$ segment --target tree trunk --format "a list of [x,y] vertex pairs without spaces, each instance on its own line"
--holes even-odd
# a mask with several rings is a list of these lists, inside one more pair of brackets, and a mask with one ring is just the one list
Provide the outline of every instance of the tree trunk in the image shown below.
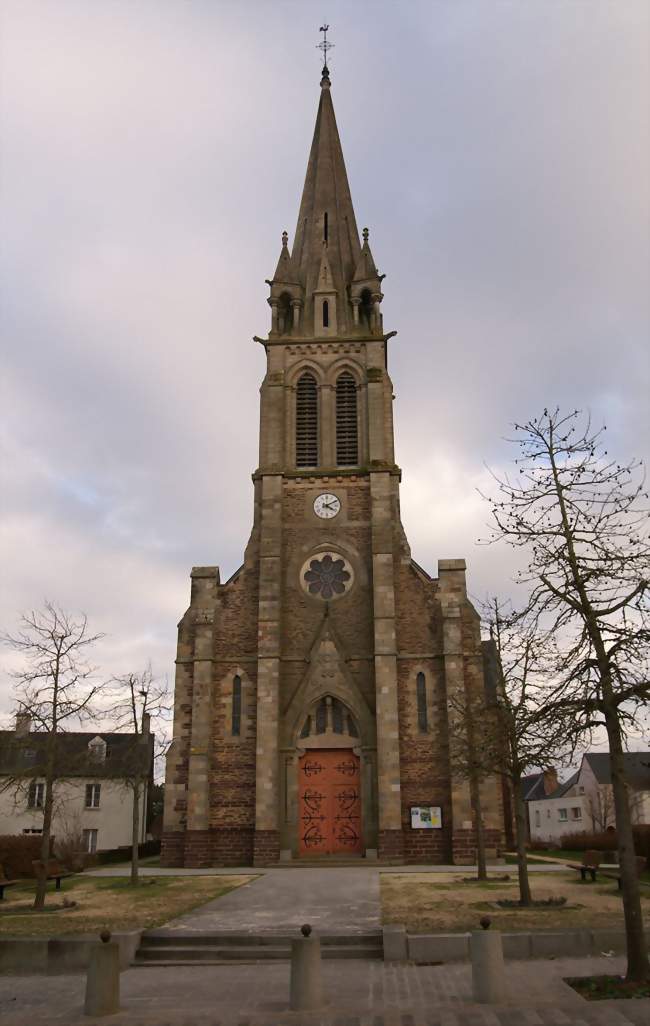
[[132,787],[133,797],[132,830],[131,882],[131,884],[137,885],[139,881],[139,826],[140,786],[140,780],[136,778]]
[[45,903],[47,880],[47,864],[50,854],[50,842],[53,805],[53,782],[52,775],[48,772],[45,784],[45,796],[40,858],[42,865],[42,872],[37,875],[35,898],[33,908],[37,911],[43,911]]
[[477,775],[474,771],[470,776],[470,781],[469,779],[471,803],[474,815],[474,826],[476,838],[477,880],[487,880],[487,869],[485,847],[485,840],[479,782]]
[[628,794],[625,780],[623,747],[617,708],[610,708],[604,712],[610,752],[610,766],[618,843],[619,866],[621,875],[628,962],[626,980],[631,981],[644,981],[650,976],[647,946],[644,932],[631,817]]
[[526,845],[527,837],[526,820],[527,812],[521,791],[521,778],[518,774],[513,777],[513,782],[515,809],[515,823],[518,878],[521,906],[529,907],[532,903],[527,863],[527,856]]

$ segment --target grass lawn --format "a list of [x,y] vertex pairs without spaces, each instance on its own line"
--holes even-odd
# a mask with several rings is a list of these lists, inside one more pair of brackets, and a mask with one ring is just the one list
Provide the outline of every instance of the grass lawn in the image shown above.
[[[30,881],[5,890],[5,899],[0,905],[0,935],[56,935],[99,932],[103,927],[113,931],[133,930],[158,926],[237,887],[251,882],[256,876],[144,877],[135,888],[126,877],[94,877],[79,875],[62,881],[61,892],[54,891],[54,883],[49,884],[45,912],[37,914],[29,911],[33,902],[34,882]],[[61,909],[64,898],[77,902],[76,907]]]
[[[404,923],[410,932],[462,932],[478,928],[480,917],[489,915],[495,928],[506,931],[529,930],[553,930],[565,928],[623,928],[622,902],[614,881],[581,882],[577,873],[538,873],[531,875],[531,887],[534,901],[563,895],[567,900],[567,908],[549,908],[541,910],[500,909],[492,904],[500,898],[517,899],[518,890],[515,872],[510,881],[463,882],[463,873],[380,874],[383,923]],[[646,914],[650,916],[650,888],[643,888],[642,901]]]

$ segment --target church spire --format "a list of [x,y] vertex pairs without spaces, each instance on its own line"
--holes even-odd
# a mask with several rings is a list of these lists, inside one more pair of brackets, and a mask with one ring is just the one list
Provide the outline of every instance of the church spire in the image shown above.
[[[321,82],[321,92],[314,133],[298,217],[292,254],[292,264],[295,277],[305,289],[305,313],[308,320],[313,306],[313,292],[317,289],[324,244],[326,245],[333,286],[339,297],[338,306],[343,314],[347,289],[352,279],[361,251],[359,236],[331,95],[329,73],[325,65]],[[345,330],[349,318],[339,317],[339,328]]]
[[[325,37],[320,46],[324,53],[319,104],[291,254],[285,245],[271,286],[269,302],[274,312],[272,334],[285,334],[281,324],[291,325],[291,333],[305,337],[359,334],[367,327],[373,334],[382,329],[378,306],[382,299],[381,282],[366,240],[362,249],[332,100],[330,75],[327,63],[327,52],[333,45],[326,40],[328,25],[321,27]],[[282,306],[293,306],[294,317],[282,316]],[[327,267],[328,289],[324,288],[322,273],[324,260]]]

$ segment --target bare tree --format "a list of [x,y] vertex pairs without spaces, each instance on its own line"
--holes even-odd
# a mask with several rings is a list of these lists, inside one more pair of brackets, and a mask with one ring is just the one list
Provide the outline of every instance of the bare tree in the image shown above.
[[[94,703],[103,685],[95,680],[94,669],[86,660],[86,651],[104,635],[89,633],[85,614],[77,619],[47,601],[42,610],[26,613],[21,618],[21,628],[16,635],[1,635],[0,640],[23,656],[23,667],[12,674],[16,687],[17,716],[32,721],[43,735],[42,757],[21,776],[44,777],[43,822],[41,848],[41,862],[46,863],[49,857],[56,781],[65,775],[66,766],[60,757],[59,740],[63,731],[94,715]],[[46,874],[37,875],[34,909],[44,909],[46,889]]]
[[558,682],[547,701],[556,708],[570,713],[574,736],[588,736],[594,728],[604,726],[608,737],[622,883],[628,959],[627,980],[642,980],[650,973],[641,909],[629,802],[625,779],[624,746],[626,733],[650,697],[650,676],[648,672],[650,550],[643,478],[637,460],[622,465],[609,458],[604,448],[602,431],[593,431],[576,410],[565,415],[556,409],[516,427],[513,441],[519,448],[516,479],[497,478],[498,496],[491,500],[495,527],[492,540],[503,540],[526,553],[527,565],[518,578],[530,588],[532,607],[547,620],[561,650],[556,665]]
[[[540,627],[539,620],[534,610],[515,611],[492,597],[482,606],[483,620],[489,630],[497,713],[498,734],[493,756],[495,764],[507,781],[515,812],[515,829],[520,905],[530,907],[532,900],[527,863],[527,813],[522,786],[523,777],[532,770],[543,768],[567,755],[567,730],[566,715],[544,705],[548,684],[548,676],[554,662],[554,637]],[[484,752],[490,758],[491,746],[484,746]]]
[[[141,808],[146,799],[146,786],[153,770],[153,760],[164,752],[167,742],[161,737],[156,738],[158,751],[154,751],[151,733],[152,724],[161,726],[170,710],[170,695],[168,681],[156,679],[149,664],[142,673],[130,673],[113,679],[111,686],[113,704],[107,714],[113,719],[117,730],[128,728],[134,734],[134,743],[126,759],[126,784],[132,795],[132,830],[131,883],[135,885],[139,880],[139,841]],[[146,809],[142,808],[142,814],[146,816]]]
[[488,708],[485,695],[467,687],[461,692],[448,696],[448,724],[449,756],[454,776],[466,780],[468,785],[473,826],[476,844],[477,880],[488,879],[483,807],[481,789],[487,779],[496,772],[495,766],[498,761],[496,730],[494,711]]
[[611,787],[599,785],[597,789],[588,799],[589,812],[592,824],[592,830],[600,832],[605,832],[609,827],[614,825],[614,811],[613,796]]

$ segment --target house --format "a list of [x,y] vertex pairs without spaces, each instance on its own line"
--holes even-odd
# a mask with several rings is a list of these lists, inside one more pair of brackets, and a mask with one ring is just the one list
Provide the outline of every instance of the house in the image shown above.
[[560,842],[564,836],[589,830],[586,820],[584,796],[578,790],[578,771],[565,782],[558,784],[557,788],[548,793],[534,793],[527,803],[528,808],[530,839],[533,844],[543,842]]
[[[57,770],[55,783],[52,833],[56,840],[71,842],[81,850],[91,853],[132,844],[133,791],[130,782],[136,775],[145,779],[140,794],[139,839],[146,840],[146,823],[149,794],[153,785],[153,736],[145,724],[145,732],[138,738],[134,733],[92,732],[68,732],[60,734],[57,741]],[[48,734],[42,731],[31,731],[31,719],[26,714],[18,714],[15,729],[0,731],[0,835],[41,834],[46,783],[43,772]]]
[[[586,753],[583,757],[580,769],[578,782],[580,793],[585,796],[588,829],[594,832],[601,832],[616,826],[611,778],[610,755],[606,752],[600,753]],[[629,752],[624,754],[625,775],[628,786],[632,821],[634,825],[650,824],[650,751],[643,752]]]
[[[616,825],[611,780],[610,756],[608,752],[583,754],[580,769],[556,789],[546,793],[529,786],[526,798],[528,809],[531,842],[560,842],[564,836],[579,833],[602,833],[608,830],[614,830]],[[631,752],[624,755],[626,779],[628,783],[633,824],[650,824],[650,752]]]

